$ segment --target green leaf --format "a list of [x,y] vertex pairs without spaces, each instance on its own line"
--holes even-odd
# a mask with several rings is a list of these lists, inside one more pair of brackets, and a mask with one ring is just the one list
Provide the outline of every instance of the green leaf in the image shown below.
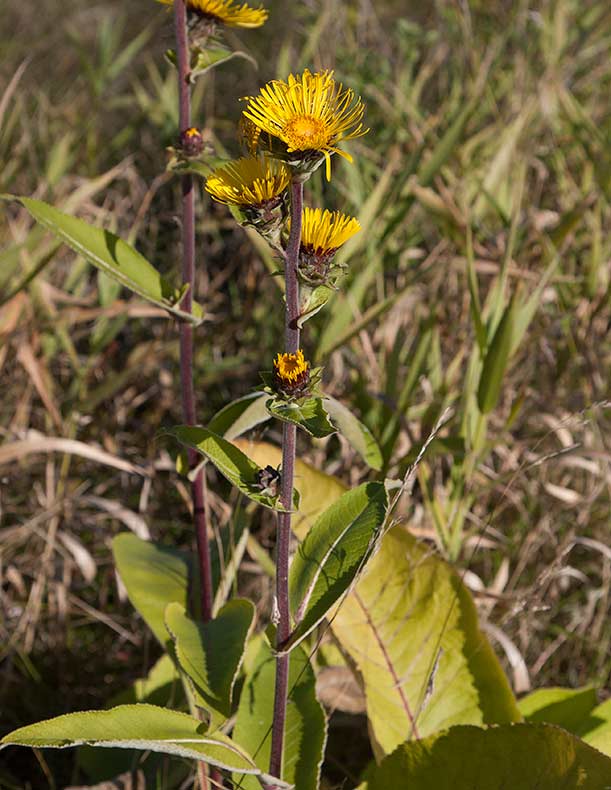
[[344,594],[364,566],[374,547],[380,528],[384,521],[388,505],[387,493],[383,484],[370,482],[346,493],[320,516],[299,547],[291,565],[289,576],[289,593],[291,612],[297,625],[290,637],[287,647],[297,644],[315,628]]
[[86,744],[98,747],[149,750],[203,761],[221,768],[252,774],[260,774],[251,757],[229,738],[220,734],[212,736],[205,734],[205,724],[186,714],[146,704],[119,706],[106,711],[90,711],[67,714],[20,728],[3,737],[0,741],[0,749],[13,744],[35,748],[67,748]]
[[270,398],[265,405],[271,415],[285,422],[294,423],[316,438],[323,438],[335,432],[335,428],[330,421],[323,405],[322,398],[318,397],[311,397],[297,401],[286,401],[279,398]]
[[188,582],[190,570],[187,555],[170,548],[142,540],[132,533],[121,533],[113,539],[113,550],[116,567],[126,588],[130,601],[164,647],[169,640],[164,620],[165,609],[169,603],[176,602],[186,608],[188,601]]
[[[303,539],[316,520],[328,506],[338,499],[347,490],[345,485],[337,478],[321,471],[297,458],[295,469],[295,479],[300,491],[300,500],[298,508],[292,519],[291,528],[294,533],[299,539]],[[250,440],[242,439],[237,442],[240,447],[247,451],[249,456],[263,467],[268,464],[276,467],[280,465],[283,453],[278,447],[266,442],[255,442]]]
[[337,429],[370,467],[378,471],[382,468],[383,461],[379,446],[367,427],[353,415],[351,411],[338,401],[333,398],[326,396],[323,400],[324,406],[333,424]]
[[255,392],[234,401],[224,407],[216,413],[209,424],[208,429],[230,441],[260,424],[269,420],[271,416],[265,405],[269,397],[266,392]]
[[[289,657],[288,699],[283,758],[283,779],[300,790],[317,790],[326,737],[326,721],[324,711],[316,699],[314,674],[305,651],[298,647]],[[270,647],[264,642],[257,657],[252,673],[247,677],[241,696],[233,738],[253,755],[257,765],[263,770],[268,770],[271,747],[271,732],[273,716],[276,659]],[[236,786],[244,790],[261,790],[258,782],[249,776],[236,777]]]
[[[257,486],[257,475],[262,469],[232,443],[203,427],[177,426],[168,432],[185,445],[194,449],[211,461],[221,474],[242,493],[252,500],[265,507],[279,511],[285,511],[278,498],[263,494]],[[299,503],[298,493],[294,491],[294,507],[297,508]]]
[[486,729],[469,726],[457,726],[420,741],[405,743],[399,747],[378,766],[370,769],[368,777],[359,790],[455,790],[558,790],[604,790],[608,788],[611,775],[611,760],[571,734],[555,726],[543,724],[515,724]]
[[[177,669],[169,655],[163,654],[151,669],[145,678],[137,679],[131,687],[113,696],[107,707],[137,703],[146,703],[162,707],[176,707],[183,699],[183,689]],[[103,752],[91,746],[81,746],[78,750],[77,762],[87,774],[92,783],[101,783],[132,769],[138,762],[140,754],[137,750],[123,749],[108,749]],[[154,756],[155,764],[167,758]],[[150,759],[146,764],[154,762]]]
[[558,725],[571,732],[577,733],[584,720],[597,703],[596,691],[592,686],[579,689],[572,689],[555,687],[539,689],[522,698],[518,703],[518,708],[526,720],[532,723],[548,723]]
[[[235,58],[242,58],[247,60],[256,67],[257,65],[256,61],[253,57],[242,51],[234,51],[230,50],[225,47],[217,45],[204,48],[194,47],[191,52],[191,58],[189,80],[193,84],[196,78],[203,75],[213,68],[229,61]],[[165,54],[167,59],[172,65],[176,66],[176,54],[174,50],[167,50]]]
[[379,550],[369,562],[363,576],[338,609],[331,626],[341,646],[351,657],[359,669],[364,685],[371,738],[376,756],[388,754],[408,738],[421,738],[455,724],[507,723],[521,718],[507,680],[489,643],[478,627],[476,610],[472,598],[455,571],[429,548],[421,544],[402,527],[396,527],[385,534]]
[[505,311],[486,354],[483,365],[477,395],[478,406],[481,413],[486,414],[494,409],[499,399],[503,377],[508,363],[512,346],[512,339],[517,308],[515,300],[511,300]]
[[607,755],[611,757],[611,698],[604,702],[593,709],[582,722],[578,730],[578,734],[582,737],[585,742]]
[[299,307],[300,313],[297,322],[299,327],[303,329],[304,323],[318,313],[334,294],[336,290],[326,285],[312,286],[302,283],[300,290],[300,303]]
[[0,195],[4,199],[17,200],[26,208],[35,220],[92,264],[125,287],[176,316],[195,324],[199,323],[203,315],[201,307],[194,303],[192,316],[180,309],[178,305],[182,297],[182,293],[165,280],[147,260],[136,250],[113,233],[92,226],[80,219],[62,212],[43,201],[15,196]]
[[174,642],[176,655],[179,665],[192,681],[196,694],[196,702],[208,710],[220,714],[219,725],[231,715],[232,690],[243,658],[246,641],[252,628],[255,614],[254,606],[249,600],[234,599],[222,607],[215,618],[206,623],[195,621],[186,615],[184,607],[177,603],[172,603],[167,606],[165,614],[166,626]]

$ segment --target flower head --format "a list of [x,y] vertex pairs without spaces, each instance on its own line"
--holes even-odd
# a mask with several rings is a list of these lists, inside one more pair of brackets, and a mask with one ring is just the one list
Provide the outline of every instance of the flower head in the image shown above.
[[[261,6],[257,9],[250,7],[246,2],[240,5],[233,0],[186,0],[187,11],[199,17],[204,18],[213,23],[220,23],[227,26],[234,27],[256,28],[264,24],[268,17],[268,12]],[[167,5],[173,5],[174,0],[158,0]]]
[[[340,141],[344,141],[366,134],[362,124],[364,105],[351,89],[344,90],[342,85],[334,82],[332,70],[312,74],[307,68],[302,75],[290,75],[287,82],[274,80],[261,89],[259,96],[247,98],[247,105],[244,114],[256,127],[282,143],[286,152],[285,158],[294,166],[302,166],[305,172],[310,172],[325,159],[328,179],[330,179],[330,155],[336,152],[352,162],[350,155],[336,147]],[[273,155],[281,155],[274,148]]]
[[301,397],[307,394],[310,381],[310,367],[309,362],[305,360],[303,352],[300,348],[296,353],[278,353],[273,363],[273,381],[275,390],[282,395],[289,397]]
[[263,155],[239,158],[216,170],[206,181],[206,190],[219,202],[232,205],[243,206],[262,206],[267,203],[277,201],[287,188],[290,182],[290,174],[286,165]]
[[299,273],[308,283],[319,284],[327,281],[332,260],[339,248],[362,228],[358,220],[340,212],[331,212],[327,210],[305,208],[303,213],[301,241],[299,259]]
[[327,210],[315,209],[306,207],[303,212],[301,244],[302,248],[320,255],[325,255],[333,253],[361,229],[360,223],[354,218],[337,211],[331,212]]

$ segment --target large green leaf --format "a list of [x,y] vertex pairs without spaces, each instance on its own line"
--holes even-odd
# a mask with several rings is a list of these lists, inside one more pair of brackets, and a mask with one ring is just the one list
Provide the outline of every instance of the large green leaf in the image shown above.
[[[306,653],[300,647],[289,655],[289,666],[288,699],[283,758],[283,780],[295,786],[297,790],[317,790],[326,737],[326,719],[315,693],[315,677]],[[276,659],[270,647],[264,642],[259,652],[251,674],[247,677],[241,696],[234,733],[235,740],[251,753],[257,765],[264,771],[268,770],[271,747],[271,731],[273,715]],[[243,790],[261,790],[258,782],[250,776],[239,777],[235,785]]]
[[106,711],[90,711],[67,714],[20,728],[3,737],[0,742],[0,748],[12,745],[28,746],[34,748],[65,748],[86,744],[98,747],[148,750],[205,761],[210,764],[230,770],[256,774],[260,773],[251,757],[239,746],[227,737],[220,734],[212,736],[205,734],[205,724],[186,714],[146,704],[119,706]]
[[296,627],[289,640],[288,645],[297,644],[315,628],[344,594],[364,566],[375,545],[380,528],[385,519],[388,502],[386,491],[383,484],[370,482],[346,493],[320,516],[299,547],[291,565],[289,577],[289,591],[291,612],[296,623]]
[[582,737],[585,742],[607,755],[611,756],[611,698],[604,702],[593,709],[582,722],[578,730],[578,734]]
[[539,689],[522,698],[518,703],[518,708],[526,720],[532,723],[546,723],[555,724],[574,733],[578,733],[580,727],[589,713],[594,709],[597,703],[596,693],[593,687],[587,687],[579,689],[571,689],[554,687]]
[[[257,484],[257,476],[263,470],[235,445],[204,427],[176,426],[168,432],[185,445],[194,449],[213,463],[220,473],[242,493],[259,504],[274,510],[285,511],[278,497],[262,493]],[[298,494],[294,491],[294,507],[297,508],[299,503]]]
[[611,779],[611,760],[571,734],[555,726],[542,724],[515,724],[485,729],[469,726],[458,726],[420,741],[409,742],[401,745],[378,766],[371,769],[359,790],[460,790],[594,790],[607,790]]
[[180,666],[193,683],[197,703],[219,717],[213,717],[215,722],[219,724],[231,715],[232,690],[244,655],[245,644],[253,624],[255,613],[254,605],[248,600],[234,599],[222,607],[215,618],[206,623],[195,621],[186,615],[184,607],[177,603],[172,603],[167,606],[165,614],[166,626],[174,642],[176,657]]
[[[303,539],[311,527],[328,506],[338,499],[347,490],[345,485],[336,477],[326,474],[305,462],[297,458],[295,470],[295,484],[300,493],[300,500],[298,509],[291,522],[291,529],[299,539]],[[262,466],[269,464],[276,467],[280,464],[282,456],[281,449],[267,442],[256,442],[245,439],[236,442],[248,455],[252,459]]]
[[266,392],[254,392],[234,401],[222,408],[212,419],[208,425],[208,429],[230,441],[260,424],[269,420],[271,416],[266,407],[266,401],[270,398]]
[[201,307],[194,302],[193,306],[193,316],[180,309],[179,304],[182,294],[162,277],[146,258],[119,237],[109,231],[97,228],[80,219],[62,212],[45,202],[30,198],[3,195],[2,198],[19,201],[25,207],[36,221],[92,264],[122,285],[146,299],[182,319],[198,324],[202,317]]
[[379,552],[369,561],[364,575],[339,608],[332,621],[334,633],[356,664],[364,682],[370,731],[374,751],[379,758],[410,738],[421,738],[455,724],[507,723],[521,718],[506,678],[490,645],[478,626],[474,602],[456,572],[430,549],[421,544],[402,527],[395,527],[384,536]]
[[370,467],[378,471],[382,468],[383,460],[379,446],[368,428],[352,414],[350,410],[338,401],[333,398],[326,396],[323,400],[324,407],[334,425],[356,451]]
[[[183,689],[178,672],[169,654],[163,654],[144,678],[137,679],[129,688],[112,697],[107,707],[113,707],[126,704],[143,703],[164,707],[176,707],[183,699]],[[92,783],[100,783],[132,769],[139,763],[141,756],[139,751],[125,748],[100,750],[89,746],[81,746],[78,750],[78,763],[87,774]],[[166,758],[155,755],[146,761],[149,769],[154,762],[155,768]]]
[[113,539],[113,550],[116,567],[127,590],[130,601],[164,647],[168,641],[168,636],[164,620],[165,609],[169,603],[176,602],[186,608],[188,600],[189,563],[186,555],[176,550],[144,541],[132,533],[121,533]]
[[287,401],[277,398],[270,398],[266,403],[266,407],[271,415],[285,422],[294,423],[316,438],[323,438],[335,432],[335,428],[332,424],[324,407],[322,397],[310,397],[299,401]]

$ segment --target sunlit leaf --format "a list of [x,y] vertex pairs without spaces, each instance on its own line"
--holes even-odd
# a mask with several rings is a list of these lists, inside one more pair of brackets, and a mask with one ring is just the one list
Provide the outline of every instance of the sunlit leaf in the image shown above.
[[[235,445],[203,427],[177,426],[168,432],[187,446],[196,450],[214,464],[220,473],[242,493],[259,504],[274,510],[285,511],[277,497],[262,493],[257,481],[261,468],[246,455]],[[298,494],[294,491],[294,507],[298,508]]]
[[186,554],[165,546],[160,546],[141,539],[132,533],[121,533],[113,539],[113,550],[116,567],[127,590],[130,601],[140,614],[163,646],[169,641],[164,619],[165,609],[169,603],[175,602],[186,608],[188,604],[188,584],[190,572],[189,561]]
[[366,483],[346,493],[320,516],[299,547],[292,562],[289,577],[289,591],[291,612],[297,625],[290,638],[288,645],[298,644],[327,614],[341,598],[364,566],[375,545],[379,530],[385,519],[388,502],[384,485],[380,483]]
[[205,623],[191,619],[180,604],[172,603],[167,606],[165,614],[166,626],[174,642],[176,657],[180,666],[192,681],[196,695],[196,701],[208,710],[220,714],[221,719],[227,719],[231,714],[232,691],[244,653],[246,641],[252,627],[255,613],[254,606],[249,600],[234,599],[221,608],[216,617]]
[[454,570],[429,548],[421,544],[402,527],[395,527],[384,536],[378,551],[368,564],[363,576],[338,609],[331,624],[335,635],[357,666],[364,684],[370,732],[375,754],[379,757],[390,752],[407,739],[420,738],[455,724],[503,723],[520,720],[520,715],[507,680],[489,643],[478,627],[476,609],[469,593]]
[[[290,654],[289,661],[288,699],[283,756],[283,779],[300,790],[317,790],[326,736],[326,719],[322,708],[316,699],[314,674],[305,651],[298,647]],[[263,643],[251,673],[246,680],[241,696],[233,737],[252,754],[258,766],[264,771],[268,770],[270,759],[276,665],[276,660],[267,643]],[[237,777],[236,786],[244,790],[261,790],[257,780],[247,776]]]
[[230,441],[260,424],[269,420],[271,416],[265,405],[270,396],[264,392],[255,392],[231,402],[216,413],[208,425],[208,429]]
[[333,424],[355,450],[371,468],[379,471],[382,467],[383,461],[379,446],[368,428],[346,407],[341,403],[333,398],[326,396],[323,400],[324,407],[328,414]]
[[198,323],[202,316],[201,306],[193,303],[193,317],[181,310],[179,304],[182,295],[180,291],[169,284],[139,252],[117,236],[109,231],[97,228],[78,218],[64,213],[42,201],[30,198],[1,195],[2,198],[19,201],[26,208],[35,220],[93,265],[125,287],[182,319]]
[[[182,684],[173,661],[168,654],[163,654],[144,678],[137,679],[129,688],[113,696],[107,705],[108,708],[126,704],[145,703],[162,707],[175,707],[182,702],[184,697]],[[140,751],[121,748],[100,750],[89,746],[80,746],[78,750],[77,761],[93,783],[100,783],[132,769],[137,763],[140,756]],[[166,757],[155,756],[147,762],[155,761],[158,765]]]
[[532,723],[545,723],[556,724],[571,732],[577,733],[584,720],[597,703],[596,693],[593,687],[574,689],[553,687],[538,689],[519,700],[518,705],[519,710],[526,720]]
[[205,733],[205,725],[187,714],[146,704],[120,706],[104,711],[90,711],[67,714],[20,728],[4,736],[0,742],[0,748],[12,745],[28,746],[34,748],[66,748],[85,744],[98,747],[147,750],[199,760],[229,770],[255,774],[260,772],[248,754],[229,738],[221,734],[210,736]]
[[583,739],[588,744],[611,757],[611,698],[607,700],[591,710],[582,722],[578,729],[578,733]]
[[321,397],[311,397],[297,401],[287,401],[277,398],[270,398],[266,403],[266,407],[271,415],[285,422],[294,423],[316,438],[323,438],[335,432],[335,428],[330,421]]
[[557,727],[543,724],[514,724],[485,729],[469,726],[458,726],[425,739],[402,744],[378,766],[371,768],[359,790],[460,790],[535,790],[604,790],[608,787],[611,774],[611,760],[571,734]]

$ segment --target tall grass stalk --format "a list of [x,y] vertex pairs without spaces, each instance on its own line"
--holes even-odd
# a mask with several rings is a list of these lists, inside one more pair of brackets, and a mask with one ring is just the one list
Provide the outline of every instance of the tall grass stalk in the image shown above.
[[[279,514],[276,557],[276,597],[278,616],[276,647],[281,650],[290,633],[290,618],[288,584],[291,519],[291,509],[293,505],[293,492],[297,426],[293,423],[283,423],[281,502],[288,512]],[[303,206],[303,181],[299,178],[293,178],[291,185],[291,227],[285,257],[285,295],[286,299],[285,322],[285,344],[287,353],[295,353],[299,350],[300,332],[298,323],[299,309],[298,260],[300,246]],[[277,655],[276,664],[276,674],[270,767],[270,773],[277,777],[282,777],[282,760],[288,689],[289,653]]]

